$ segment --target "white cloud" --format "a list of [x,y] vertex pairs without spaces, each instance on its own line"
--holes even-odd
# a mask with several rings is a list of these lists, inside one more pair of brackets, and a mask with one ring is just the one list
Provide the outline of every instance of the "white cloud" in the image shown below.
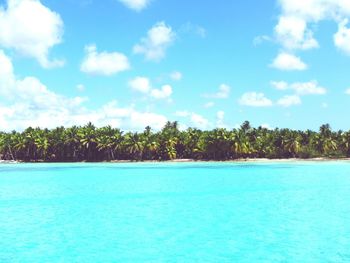
[[295,105],[299,105],[301,104],[301,100],[299,96],[295,95],[286,95],[277,101],[277,104],[283,107],[289,107]]
[[190,22],[187,23],[181,26],[181,28],[179,30],[180,33],[187,33],[194,34],[202,38],[205,38],[207,35],[207,31],[204,27],[194,24]]
[[271,65],[272,67],[280,70],[289,71],[297,70],[299,71],[306,70],[308,67],[300,58],[294,55],[283,52],[282,52],[275,58]]
[[128,59],[124,54],[116,52],[109,53],[105,52],[98,53],[95,45],[90,45],[85,47],[86,55],[81,65],[81,71],[93,75],[99,75],[110,76],[130,69],[130,65]]
[[217,127],[221,128],[225,128],[227,127],[224,123],[225,112],[223,111],[218,111],[216,115],[216,120],[217,118],[216,125]]
[[164,116],[159,114],[147,112],[143,112],[133,111],[130,114],[130,120],[129,125],[131,129],[138,130],[143,129],[147,126],[149,126],[153,128],[154,129],[159,130],[164,127],[168,119]]
[[271,84],[275,89],[280,90],[287,90],[288,88],[288,83],[283,81],[272,81]]
[[266,35],[260,35],[262,36],[258,36],[254,38],[253,42],[254,46],[256,46],[262,44],[263,42],[267,42],[272,41],[271,37],[270,37]]
[[137,77],[129,81],[129,85],[133,90],[138,91],[142,93],[146,93],[147,95],[151,89],[151,84],[149,79],[145,77]]
[[6,56],[4,52],[0,49],[0,64],[4,66],[4,70],[0,74],[0,94],[6,99],[10,101],[17,102],[26,102],[30,104],[34,109],[49,107],[59,107],[63,105],[71,106],[75,106],[81,104],[85,99],[80,97],[76,97],[71,99],[68,99],[55,93],[51,91],[35,77],[26,77],[22,79],[16,79],[13,69],[12,63],[9,57]]
[[224,119],[225,112],[223,111],[218,111],[217,114],[217,119],[222,120]]
[[118,0],[122,3],[127,7],[136,11],[140,11],[147,7],[147,6],[150,2],[150,0]]
[[10,49],[13,49],[20,54],[24,56],[34,58],[39,62],[42,67],[49,68],[59,66],[63,66],[64,62],[60,60],[50,60],[48,57],[50,49],[56,45],[62,42],[63,28],[63,22],[60,15],[46,7],[38,0],[8,0],[6,8],[0,6],[0,46]]
[[170,95],[171,97],[173,90],[172,92],[172,87],[169,85],[165,85],[160,88],[162,89],[152,89],[150,93],[150,96],[156,99],[163,99],[170,98]]
[[167,99],[171,102],[171,96],[173,92],[172,86],[168,85],[164,85],[159,89],[153,88],[151,82],[148,78],[144,77],[137,77],[131,80],[130,80],[128,84],[130,88],[134,90],[145,94],[152,98],[157,99]]
[[[187,118],[189,122],[190,125],[189,126],[202,129],[207,129],[212,126],[208,119],[207,119],[201,115],[196,113],[187,111],[188,110],[185,110],[181,111],[176,111],[174,115],[177,117],[182,118]],[[187,124],[186,126],[188,126]]]
[[177,71],[175,71],[171,73],[170,76],[171,79],[176,81],[180,81],[181,80],[183,76],[181,72]]
[[293,90],[296,94],[301,96],[304,95],[323,95],[327,93],[327,89],[319,85],[317,81],[313,80],[314,81],[304,82],[297,82],[289,84],[286,82],[281,81],[279,82],[274,81],[270,84],[274,87],[281,90]]
[[334,42],[337,47],[344,52],[349,55],[350,55],[350,28],[347,27],[348,21],[348,19],[344,19],[343,21],[339,23],[338,30],[338,31],[334,36]]
[[272,106],[273,104],[271,100],[266,97],[265,96],[263,93],[252,92],[248,92],[243,94],[239,101],[240,104],[245,106],[258,107],[265,107]]
[[266,123],[262,124],[260,126],[265,129],[272,130],[273,130],[273,129],[270,124]]
[[206,129],[210,126],[210,122],[206,118],[201,115],[194,113],[192,113],[190,117],[190,119],[192,123],[195,127],[197,127],[201,129]]
[[311,81],[309,82],[300,82],[291,84],[291,89],[295,90],[297,94],[302,95],[323,95],[327,93],[327,90],[323,87],[319,86],[317,81]]
[[216,104],[213,102],[206,102],[208,103],[204,104],[204,108],[210,108],[214,106]]
[[305,20],[299,17],[293,16],[281,16],[278,23],[275,29],[275,33],[277,34],[277,38],[282,44],[285,48],[290,49],[302,49],[302,50],[315,48],[319,46],[317,41],[313,37],[313,32],[307,29],[307,24]]
[[2,103],[0,106],[0,126],[2,130],[10,130],[15,129],[22,130],[30,126],[34,127],[51,128],[58,126],[84,125],[89,121],[93,122],[96,126],[110,125],[128,130],[142,130],[145,126],[149,125],[159,130],[166,123],[167,119],[164,115],[148,112],[137,111],[133,105],[126,107],[122,107],[118,106],[116,100],[108,103],[94,110],[87,108],[84,104],[88,99],[84,97],[75,97],[71,98],[61,95],[50,90],[35,77],[26,77],[22,79],[16,79],[11,61],[1,49],[0,52],[0,64],[5,69],[0,72],[0,95]]
[[345,92],[345,94],[350,95],[350,88],[348,88]]
[[78,84],[76,88],[77,88],[77,90],[81,92],[84,91],[85,91],[85,86],[82,84]]
[[[315,31],[319,28],[318,24],[323,21],[332,21],[338,24],[338,31],[333,36],[334,45],[345,53],[350,55],[350,29],[347,25],[350,17],[350,1],[346,0],[278,0],[281,10],[277,24],[274,29],[275,38],[281,45],[284,51],[287,55],[296,50],[306,50],[318,48],[319,44],[315,36]],[[308,67],[301,59],[293,55],[293,57],[285,57],[280,61],[276,60],[281,58],[277,57],[272,66],[279,69],[286,70],[304,70]]]
[[134,46],[133,51],[136,54],[143,54],[147,60],[154,61],[159,61],[164,58],[167,49],[174,41],[176,37],[175,33],[170,26],[167,25],[163,22],[158,22],[149,30],[146,37],[141,39],[140,43]]
[[348,53],[348,46],[344,43],[348,43],[349,34],[346,27],[346,20],[350,15],[350,1],[344,0],[278,0],[282,10],[277,26],[275,27],[275,31],[277,38],[285,49],[309,49],[318,47],[318,41],[313,37],[315,27],[311,27],[324,20],[332,20],[339,24],[339,31],[334,37],[334,44]]
[[338,0],[321,0],[323,1],[315,0],[309,0],[305,1],[299,0],[279,0],[280,6],[281,4],[282,11],[284,15],[292,15],[300,17],[306,18],[309,20],[319,20],[323,17],[325,10],[324,11],[324,6],[328,2],[332,1],[336,2]]
[[350,15],[350,2],[346,0],[309,0],[305,1],[303,0],[279,0],[282,10],[282,15],[291,15],[302,18],[309,22],[317,22],[327,18],[331,19],[335,19],[341,16],[345,16]]
[[207,35],[207,30],[204,28],[200,26],[196,26],[194,30],[195,33],[199,36],[203,38],[205,38]]
[[224,99],[228,98],[230,93],[231,87],[225,84],[221,84],[219,87],[219,91],[213,94],[204,94],[203,97],[208,98]]
[[91,111],[87,114],[89,119],[89,116],[96,116],[95,121],[93,121],[97,126],[112,125],[115,127],[119,127],[128,130],[142,130],[148,125],[157,130],[161,129],[165,124],[167,122],[167,118],[163,115],[150,112],[141,112],[134,109],[134,104],[127,107],[119,107],[117,101],[111,101],[95,111]]
[[[26,77],[22,79],[17,79],[13,71],[13,67],[10,58],[6,56],[4,52],[0,49],[0,64],[5,66],[5,70],[0,72],[0,91],[1,97],[11,104],[8,106],[1,106],[2,111],[1,112],[4,127],[12,127],[11,125],[23,125],[27,126],[31,125],[35,126],[40,125],[40,126],[54,124],[56,125],[62,123],[61,116],[64,117],[66,112],[72,111],[86,101],[86,98],[80,97],[69,98],[55,93],[51,91],[35,77]],[[29,124],[30,120],[34,124]]]
[[15,78],[13,70],[13,66],[11,61],[5,54],[1,49],[0,52],[0,63],[1,67],[0,74],[0,94],[7,97],[13,92],[12,87],[15,86]]

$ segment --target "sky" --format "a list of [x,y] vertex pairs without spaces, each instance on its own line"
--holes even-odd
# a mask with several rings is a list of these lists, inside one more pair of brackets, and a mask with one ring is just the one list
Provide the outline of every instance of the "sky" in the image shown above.
[[98,127],[108,125],[126,130],[141,131],[147,125],[159,130],[167,121],[178,121],[181,128],[194,127],[202,129],[225,128],[231,129],[239,126],[243,121],[248,120],[255,126],[317,130],[320,125],[328,123],[335,129],[350,130],[349,114],[350,96],[350,0],[227,0],[205,1],[151,0],[0,0],[0,131],[21,130],[30,127],[53,128],[59,126],[83,125],[91,121]]

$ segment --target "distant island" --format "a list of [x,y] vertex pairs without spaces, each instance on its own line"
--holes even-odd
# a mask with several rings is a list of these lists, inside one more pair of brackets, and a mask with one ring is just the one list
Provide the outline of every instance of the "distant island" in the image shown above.
[[332,131],[330,125],[326,124],[321,126],[318,132],[309,130],[305,131],[286,129],[277,129],[272,130],[261,127],[253,128],[247,120],[239,128],[231,130],[220,128],[209,131],[204,131],[193,128],[181,131],[177,122],[168,122],[161,131],[154,132],[147,126],[143,132],[124,132],[119,129],[108,126],[97,129],[91,122],[84,126],[75,126],[68,128],[60,127],[53,129],[28,128],[22,132],[0,132],[0,159],[11,161],[38,162],[76,162],[87,161],[92,162],[125,160],[134,161],[162,161],[178,159],[205,160],[215,160],[219,161],[251,158],[258,159],[262,158],[277,159],[300,158],[304,159],[315,158],[332,158],[337,159],[350,157],[350,131]]

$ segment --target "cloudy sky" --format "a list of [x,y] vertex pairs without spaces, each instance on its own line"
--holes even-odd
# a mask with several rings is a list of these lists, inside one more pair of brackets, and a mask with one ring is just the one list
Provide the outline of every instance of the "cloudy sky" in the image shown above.
[[299,129],[317,129],[322,123],[330,123],[334,129],[349,129],[350,83],[350,0],[227,0],[205,1],[153,0],[0,0],[0,130],[23,129],[29,126],[48,127],[82,125],[90,121],[98,126],[109,125],[128,130],[141,130],[148,124],[158,130],[168,120],[178,120],[183,128],[191,126],[206,129],[217,127],[234,128],[245,120],[250,120],[254,126],[285,127]]

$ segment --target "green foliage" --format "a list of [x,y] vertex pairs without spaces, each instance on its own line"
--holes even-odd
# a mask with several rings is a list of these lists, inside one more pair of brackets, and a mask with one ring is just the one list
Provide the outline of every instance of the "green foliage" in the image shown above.
[[184,131],[179,130],[178,122],[168,122],[161,131],[155,132],[148,126],[143,132],[130,132],[124,133],[120,130],[109,126],[97,128],[91,123],[81,127],[74,126],[69,128],[60,127],[50,130],[30,127],[22,132],[15,131],[8,133],[0,132],[0,159],[11,160],[34,161],[70,162],[83,161],[142,160],[170,160],[178,158],[186,158],[202,160],[226,160],[242,158],[303,158],[326,157],[335,158],[350,157],[350,131],[346,132],[340,131],[334,132],[328,124],[321,126],[319,132],[284,129],[269,130],[261,127],[253,128],[246,120],[239,129],[228,130],[223,128],[206,131],[190,128]]

